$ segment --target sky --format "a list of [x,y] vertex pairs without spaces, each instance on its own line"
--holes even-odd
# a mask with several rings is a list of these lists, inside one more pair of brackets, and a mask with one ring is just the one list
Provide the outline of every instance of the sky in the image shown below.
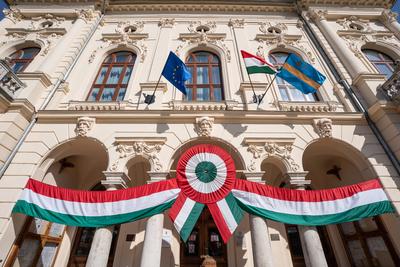
[[[398,13],[400,12],[400,0],[396,0],[396,2],[392,9],[394,11]],[[2,10],[7,7],[7,5],[4,0],[0,0],[0,10]],[[4,17],[4,15],[1,11],[0,13],[0,19],[1,21]],[[398,16],[397,20],[400,22],[400,16]]]

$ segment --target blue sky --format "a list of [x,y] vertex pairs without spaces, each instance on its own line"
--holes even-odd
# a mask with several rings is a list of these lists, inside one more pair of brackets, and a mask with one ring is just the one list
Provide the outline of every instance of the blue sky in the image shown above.
[[[400,0],[396,0],[396,2],[392,9],[394,11],[398,13],[400,12]],[[7,5],[4,0],[0,0],[0,10],[3,10],[6,6],[7,8]],[[0,20],[4,18],[4,15],[1,11],[0,14]],[[400,23],[400,17],[399,15],[398,20]]]

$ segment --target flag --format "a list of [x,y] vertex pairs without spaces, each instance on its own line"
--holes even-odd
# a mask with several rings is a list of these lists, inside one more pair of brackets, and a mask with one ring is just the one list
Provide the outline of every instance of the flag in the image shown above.
[[243,57],[247,72],[250,74],[259,73],[274,74],[277,72],[275,67],[271,63],[264,59],[260,57],[251,54],[245,51],[241,50],[242,57]]
[[186,95],[187,94],[187,90],[184,84],[186,80],[188,80],[192,77],[191,73],[187,68],[186,66],[174,53],[170,52],[165,65],[162,72],[162,76],[163,76],[179,90],[184,94]]
[[294,54],[290,54],[286,60],[277,76],[283,79],[305,94],[315,93],[318,88],[322,85],[326,78],[325,76],[318,71],[311,65],[307,63],[300,58]]

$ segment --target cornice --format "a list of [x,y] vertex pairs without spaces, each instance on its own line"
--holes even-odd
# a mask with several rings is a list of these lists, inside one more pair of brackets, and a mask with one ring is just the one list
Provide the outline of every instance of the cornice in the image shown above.
[[129,110],[109,111],[82,111],[48,110],[38,111],[38,123],[76,123],[77,118],[85,116],[96,118],[96,123],[107,123],[111,124],[122,123],[192,123],[200,116],[209,116],[214,118],[215,123],[264,124],[286,123],[295,124],[312,124],[314,119],[323,118],[329,118],[337,124],[366,124],[362,113],[340,112],[320,113],[322,112],[301,112],[265,111],[222,111],[214,112],[198,110],[195,112],[191,111],[149,110],[127,111]]
[[10,113],[12,111],[20,112],[24,118],[28,121],[31,121],[33,113],[35,112],[35,108],[30,102],[28,99],[16,99],[10,104],[9,109]]
[[49,76],[46,73],[42,72],[22,72],[17,74],[18,78],[22,79],[21,80],[21,81],[28,80],[39,80],[43,85],[47,87],[51,85],[52,83]]

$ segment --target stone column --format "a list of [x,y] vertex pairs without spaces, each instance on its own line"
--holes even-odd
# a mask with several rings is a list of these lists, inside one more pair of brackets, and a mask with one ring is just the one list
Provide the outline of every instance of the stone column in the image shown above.
[[[89,254],[86,264],[86,267],[107,267],[108,259],[112,242],[114,226],[110,226],[108,227],[97,228],[94,235]],[[107,179],[101,182],[106,188],[107,191],[110,191],[128,187],[127,185],[128,179],[125,173],[117,172],[103,172]]]
[[[151,216],[147,221],[146,227],[142,254],[140,266],[143,267],[157,267],[161,266],[161,258],[162,242],[163,228],[164,214],[162,213]],[[152,172],[148,172],[151,178],[149,183],[165,180],[168,173]]]
[[[271,267],[275,266],[273,262],[273,258],[271,245],[270,236],[267,223],[263,218],[253,215],[249,215],[252,245],[253,259],[255,267]],[[258,172],[256,173],[246,173],[247,180],[259,183],[264,184],[261,178],[264,172]]]
[[[299,225],[298,227],[304,255],[305,259],[306,265],[310,267],[328,267],[327,263],[320,238],[316,227],[310,226],[303,226]],[[290,187],[294,189],[301,190],[305,190],[305,186],[310,184],[312,180],[306,180],[305,177],[308,172],[299,172],[297,173],[288,173],[287,176]]]
[[381,20],[387,28],[391,30],[396,37],[400,39],[400,25],[397,21],[397,14],[394,12],[388,9],[386,9],[382,12],[381,16]]
[[356,78],[359,74],[368,72],[367,68],[361,62],[354,54],[349,48],[346,43],[336,32],[333,27],[331,27],[326,19],[326,10],[313,10],[315,9],[309,11],[308,16],[313,20],[325,37],[333,49],[337,54],[342,63],[346,67],[350,74],[352,78]]

